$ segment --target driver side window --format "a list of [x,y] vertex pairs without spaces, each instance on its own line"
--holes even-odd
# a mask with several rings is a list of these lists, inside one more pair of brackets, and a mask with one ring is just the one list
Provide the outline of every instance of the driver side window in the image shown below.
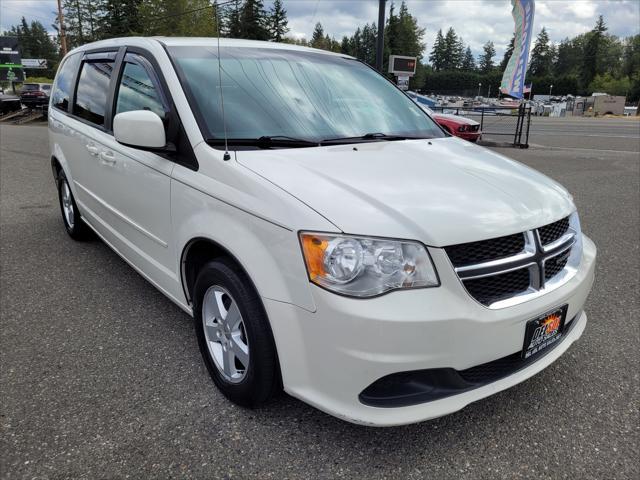
[[123,70],[118,89],[116,108],[116,114],[129,111],[138,110],[150,110],[157,114],[161,119],[165,120],[166,114],[165,109],[157,83],[153,80],[147,70],[140,63],[133,61],[133,56],[128,55],[125,59]]

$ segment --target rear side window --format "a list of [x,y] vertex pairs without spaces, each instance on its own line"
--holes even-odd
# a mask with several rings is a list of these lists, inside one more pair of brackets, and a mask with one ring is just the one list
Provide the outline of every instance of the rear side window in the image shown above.
[[66,111],[68,109],[72,88],[72,83],[80,58],[80,54],[75,54],[66,58],[65,60],[59,69],[55,82],[52,95],[52,104],[53,106]]
[[165,111],[159,89],[147,70],[139,63],[125,62],[117,96],[116,114],[129,111],[140,110],[150,110],[157,114],[163,119],[165,119]]
[[49,90],[51,89],[51,85],[45,84],[46,85],[42,85],[41,89],[45,91]]
[[83,63],[79,77],[73,113],[77,116],[97,125],[103,125],[104,121],[109,85],[113,70],[114,62],[110,60],[92,61]]

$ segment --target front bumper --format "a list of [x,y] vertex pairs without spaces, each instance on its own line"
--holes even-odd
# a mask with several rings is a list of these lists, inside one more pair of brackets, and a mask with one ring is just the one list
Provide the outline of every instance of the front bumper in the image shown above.
[[[317,308],[315,314],[290,304],[264,299],[276,341],[285,391],[328,413],[351,422],[379,426],[388,426],[412,423],[445,415],[461,409],[468,404],[515,385],[537,373],[555,361],[584,331],[587,319],[582,309],[594,280],[596,247],[588,238],[583,238],[583,256],[577,274],[564,285],[540,297],[509,308],[491,310],[479,304],[468,295],[461,284],[442,249],[429,249],[443,284],[438,288],[398,291],[379,297],[365,300],[342,297],[312,286]],[[564,304],[568,304],[567,319],[574,319],[572,327],[557,346],[534,363],[492,383],[452,396],[416,405],[386,408],[365,405],[359,399],[360,393],[375,381],[393,373],[427,369],[448,368],[463,370],[511,355],[521,350],[527,321]]]

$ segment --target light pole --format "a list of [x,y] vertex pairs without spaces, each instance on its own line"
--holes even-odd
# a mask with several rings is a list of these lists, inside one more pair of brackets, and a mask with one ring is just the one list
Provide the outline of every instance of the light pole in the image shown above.
[[488,88],[487,94],[487,98],[490,98],[490,93],[491,85],[489,85]]
[[551,98],[553,86],[553,84],[550,85],[549,94],[549,101],[551,104]]
[[376,44],[376,69],[382,73],[383,64],[384,38],[385,11],[386,5],[386,0],[379,0],[379,7],[378,24]]
[[480,97],[480,91],[482,84],[483,83],[478,83],[478,90],[477,97]]

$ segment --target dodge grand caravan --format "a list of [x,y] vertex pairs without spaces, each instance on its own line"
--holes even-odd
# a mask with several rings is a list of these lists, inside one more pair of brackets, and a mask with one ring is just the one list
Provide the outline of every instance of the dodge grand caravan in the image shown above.
[[498,154],[446,134],[421,108],[376,71],[348,56],[290,45],[223,39],[131,38],[93,43],[70,52],[60,65],[51,98],[49,120],[51,159],[64,225],[73,240],[95,233],[152,284],[194,318],[197,341],[212,380],[229,399],[243,406],[258,407],[281,389],[324,411],[352,422],[379,426],[404,424],[442,416],[527,379],[557,360],[584,331],[587,320],[583,307],[593,281],[596,247],[583,233],[572,197],[563,187],[538,172]]

